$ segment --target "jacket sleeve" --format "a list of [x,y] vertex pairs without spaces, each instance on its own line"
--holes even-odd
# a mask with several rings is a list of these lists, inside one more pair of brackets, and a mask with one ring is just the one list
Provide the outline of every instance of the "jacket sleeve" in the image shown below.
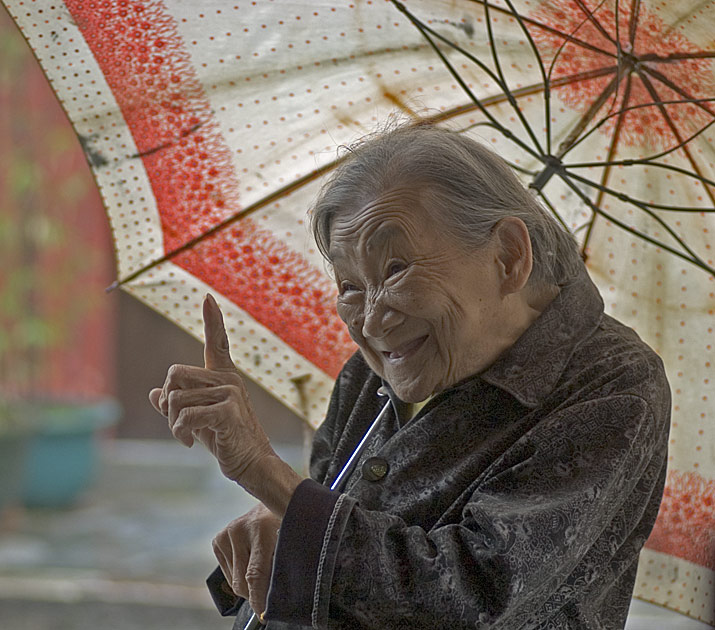
[[[317,430],[314,436],[312,449],[310,470],[311,478],[323,483],[335,450],[335,436],[340,434],[340,428],[335,428],[340,418],[344,418],[349,414],[342,407],[346,406],[349,410],[355,402],[340,392],[344,390],[350,391],[355,388],[353,383],[362,383],[368,370],[358,351],[348,361],[341,371],[332,392],[325,420]],[[206,579],[206,584],[216,608],[222,616],[239,616],[235,627],[250,608],[244,599],[234,595],[219,566]],[[340,387],[341,382],[352,384]]]
[[237,617],[235,627],[243,628],[253,612],[245,599],[237,596],[233,591],[224,576],[221,568],[217,566],[215,570],[209,575],[206,581],[207,587],[214,603],[217,609],[222,616],[233,616]]
[[[619,570],[612,561],[618,549],[630,538],[652,496],[662,492],[667,428],[655,418],[644,399],[633,395],[621,395],[580,403],[552,415],[496,461],[468,488],[469,497],[455,522],[439,522],[430,530],[409,524],[389,513],[364,510],[352,496],[330,492],[311,480],[304,481],[292,498],[279,535],[266,618],[325,628],[337,621],[348,627],[433,629],[449,622],[451,628],[519,628],[557,595],[567,600],[571,588],[582,590],[595,580],[614,580]],[[641,547],[647,533],[634,546]]]

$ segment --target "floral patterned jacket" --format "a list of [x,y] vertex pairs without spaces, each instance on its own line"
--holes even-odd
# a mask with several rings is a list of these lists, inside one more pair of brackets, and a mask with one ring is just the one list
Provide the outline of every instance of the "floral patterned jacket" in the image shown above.
[[[308,627],[346,629],[616,629],[624,626],[635,578],[638,555],[655,521],[665,479],[671,395],[660,358],[631,330],[603,313],[602,299],[585,272],[575,283],[568,284],[518,341],[485,371],[433,397],[412,420],[405,416],[406,406],[392,396],[391,410],[342,493],[327,489],[384,403],[376,394],[382,383],[357,353],[347,362],[337,381],[325,421],[315,435],[310,476],[295,492],[280,530],[266,615],[269,630],[287,630]],[[251,611],[228,594],[220,573],[209,580],[217,603],[224,614],[238,614],[234,628],[242,628]]]

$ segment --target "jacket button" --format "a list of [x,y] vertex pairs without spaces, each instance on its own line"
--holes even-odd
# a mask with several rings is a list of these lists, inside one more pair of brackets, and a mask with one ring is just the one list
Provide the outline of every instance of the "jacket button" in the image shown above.
[[386,475],[389,469],[388,463],[385,459],[377,457],[372,457],[365,461],[362,467],[362,474],[363,478],[369,481],[378,481]]

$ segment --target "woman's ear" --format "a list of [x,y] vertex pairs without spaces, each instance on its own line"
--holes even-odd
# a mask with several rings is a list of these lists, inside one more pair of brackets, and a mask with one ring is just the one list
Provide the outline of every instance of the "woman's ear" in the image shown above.
[[531,273],[533,264],[531,242],[528,230],[524,222],[516,217],[506,217],[498,222],[493,229],[493,236],[495,240],[497,262],[502,283],[502,295],[518,292],[526,286]]

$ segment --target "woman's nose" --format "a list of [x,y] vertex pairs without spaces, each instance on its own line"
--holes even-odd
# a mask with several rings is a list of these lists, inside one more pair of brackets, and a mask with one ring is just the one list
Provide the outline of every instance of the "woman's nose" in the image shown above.
[[363,337],[377,339],[383,337],[393,329],[404,321],[404,315],[385,304],[384,300],[379,298],[366,301],[362,330]]

